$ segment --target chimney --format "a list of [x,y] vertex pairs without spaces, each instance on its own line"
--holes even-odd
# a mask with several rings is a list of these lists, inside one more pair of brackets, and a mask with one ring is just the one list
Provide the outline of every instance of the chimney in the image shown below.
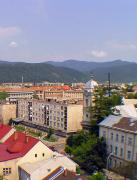
[[14,140],[16,141],[18,138],[18,132],[15,131],[14,134]]
[[64,171],[64,175],[66,178],[67,174],[67,169],[65,169]]
[[29,141],[29,136],[26,135],[25,138],[25,143],[28,143]]

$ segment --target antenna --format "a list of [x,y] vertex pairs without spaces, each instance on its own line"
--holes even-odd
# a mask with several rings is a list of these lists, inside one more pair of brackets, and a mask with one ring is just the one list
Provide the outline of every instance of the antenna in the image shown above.
[[110,72],[109,71],[108,76],[108,88],[109,98],[111,95],[111,91],[110,93],[111,89],[110,87],[111,87]]
[[92,80],[94,77],[94,76],[92,72],[91,72],[90,76]]
[[23,87],[24,79],[23,74],[22,76],[22,85]]

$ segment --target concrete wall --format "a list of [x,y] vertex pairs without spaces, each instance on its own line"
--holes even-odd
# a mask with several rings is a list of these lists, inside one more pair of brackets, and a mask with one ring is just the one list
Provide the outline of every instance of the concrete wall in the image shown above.
[[2,119],[3,124],[8,124],[8,123],[11,118],[14,119],[16,118],[16,105],[14,104],[3,104],[5,105],[1,105],[0,108],[0,116]]
[[67,119],[68,117],[67,126],[67,130],[68,134],[70,132],[77,132],[77,131],[82,129],[81,123],[83,118],[83,106],[81,105],[69,105],[68,108],[68,115]]

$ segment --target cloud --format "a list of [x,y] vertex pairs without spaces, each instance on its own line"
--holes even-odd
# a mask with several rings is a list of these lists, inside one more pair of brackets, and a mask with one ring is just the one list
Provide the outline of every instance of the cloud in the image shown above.
[[13,41],[9,43],[9,47],[14,48],[18,47],[18,43],[14,41]]
[[93,50],[92,49],[91,54],[93,57],[102,58],[107,56],[107,52],[106,52],[102,50]]
[[137,50],[137,44],[127,42],[123,43],[117,42],[110,42],[109,45],[111,45],[112,48],[120,49],[131,50]]
[[15,26],[11,27],[13,26],[9,27],[0,27],[0,38],[13,36],[19,34],[21,31],[22,30],[18,27],[13,27]]

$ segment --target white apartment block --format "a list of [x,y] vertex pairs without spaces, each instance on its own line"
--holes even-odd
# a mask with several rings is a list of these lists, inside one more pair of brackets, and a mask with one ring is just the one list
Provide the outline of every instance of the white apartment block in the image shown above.
[[123,162],[124,163],[130,161],[137,161],[137,118],[129,117],[116,116],[110,115],[103,121],[99,124],[100,128],[99,133],[100,133],[100,137],[104,137],[106,139],[106,143],[108,148],[108,157],[111,157],[108,159],[109,163],[109,167],[111,168],[121,166]]
[[16,104],[17,100],[18,99],[27,98],[31,99],[29,98],[33,98],[34,92],[32,91],[25,91],[22,90],[18,91],[8,91],[7,94],[8,92],[8,96],[7,100],[11,103],[12,103]]
[[30,124],[39,126],[46,130],[46,129],[51,128],[58,132],[63,132],[61,133],[67,134],[75,132],[82,129],[81,124],[83,113],[83,105],[81,104],[76,104],[68,102],[61,101],[57,102],[53,100],[49,99],[49,101],[47,100],[26,99],[21,99],[19,100],[18,101],[18,117],[24,119],[24,121]]

